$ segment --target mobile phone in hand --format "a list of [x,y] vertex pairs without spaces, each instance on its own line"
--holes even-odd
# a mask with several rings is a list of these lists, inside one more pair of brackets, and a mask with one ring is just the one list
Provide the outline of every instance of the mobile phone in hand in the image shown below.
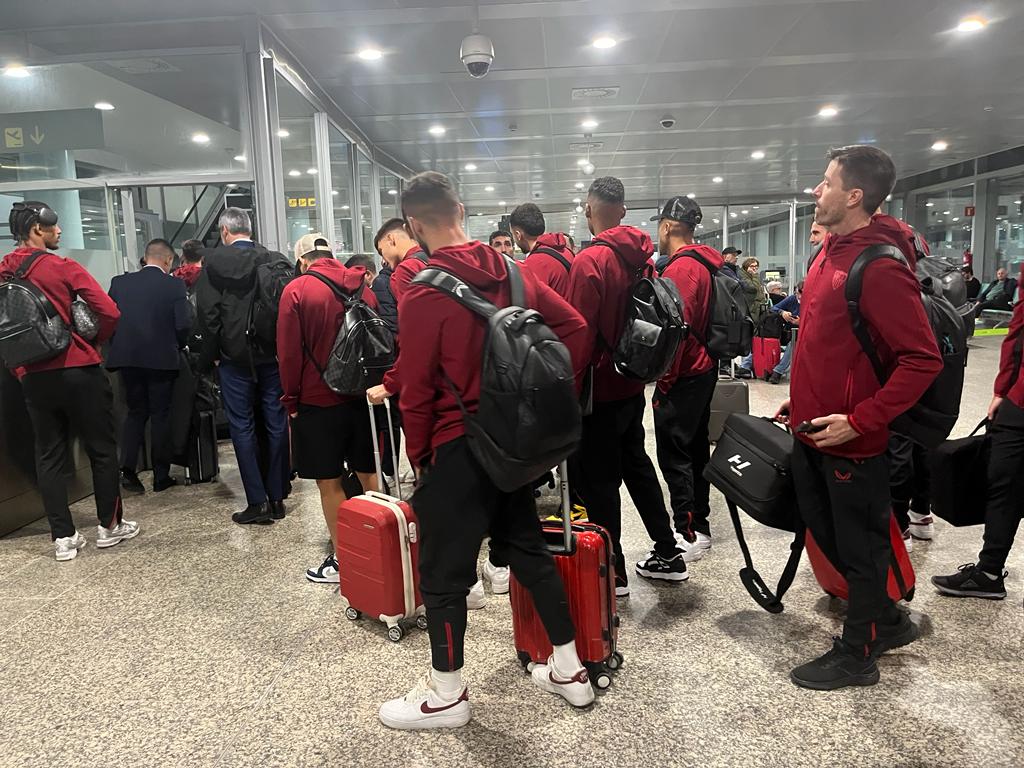
[[795,432],[803,434],[812,434],[823,431],[827,428],[827,425],[814,425],[809,421],[805,421],[797,426]]

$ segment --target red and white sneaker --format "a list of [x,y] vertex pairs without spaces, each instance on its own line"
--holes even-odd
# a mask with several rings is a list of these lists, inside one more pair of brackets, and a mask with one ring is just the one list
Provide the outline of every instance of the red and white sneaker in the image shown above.
[[549,657],[547,664],[538,664],[533,667],[531,674],[535,685],[545,691],[561,696],[574,706],[579,707],[585,707],[592,703],[596,697],[590,682],[587,670],[583,667],[571,677],[564,679],[556,673],[553,663],[553,657]]
[[449,728],[456,728],[467,724],[471,717],[468,688],[464,687],[459,695],[454,699],[443,699],[434,686],[429,670],[405,696],[388,701],[380,707],[379,716],[382,723],[391,728],[405,730]]
[[926,541],[931,541],[934,536],[934,520],[931,514],[920,514],[911,511],[909,514],[909,530],[912,537],[919,540]]

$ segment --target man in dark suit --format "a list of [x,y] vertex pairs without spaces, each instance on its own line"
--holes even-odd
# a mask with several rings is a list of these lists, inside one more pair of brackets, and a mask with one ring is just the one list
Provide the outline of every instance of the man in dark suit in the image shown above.
[[152,456],[154,475],[153,491],[159,492],[175,485],[176,481],[169,476],[170,414],[174,382],[180,367],[179,349],[184,346],[191,324],[184,281],[168,274],[176,254],[167,240],[155,239],[146,245],[143,268],[138,272],[117,276],[112,279],[109,293],[121,312],[122,320],[113,338],[107,362],[108,370],[120,370],[128,409],[124,424],[121,448],[121,486],[126,490],[143,494],[144,489],[136,473],[137,460],[144,440],[146,422],[151,420]]

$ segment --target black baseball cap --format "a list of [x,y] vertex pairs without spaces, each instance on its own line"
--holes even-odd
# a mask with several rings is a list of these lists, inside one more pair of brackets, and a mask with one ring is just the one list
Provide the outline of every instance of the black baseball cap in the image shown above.
[[724,249],[721,253],[724,255],[732,253],[732,254],[741,255],[742,251],[734,247],[730,246]]
[[660,214],[651,217],[650,221],[659,221],[667,219],[687,224],[693,229],[702,221],[703,215],[699,204],[694,200],[685,196],[676,196],[669,199],[665,204]]

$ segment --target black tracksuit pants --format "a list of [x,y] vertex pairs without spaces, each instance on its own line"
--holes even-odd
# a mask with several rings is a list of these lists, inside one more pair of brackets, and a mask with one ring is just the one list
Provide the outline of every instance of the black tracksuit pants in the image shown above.
[[79,438],[90,460],[97,515],[100,525],[112,529],[122,518],[118,457],[113,414],[113,393],[106,375],[97,365],[29,373],[21,381],[35,437],[37,482],[54,539],[72,536],[77,531],[68,506],[68,490],[70,443],[73,436]]
[[652,401],[657,442],[657,456],[659,467],[668,487],[675,529],[692,541],[696,532],[710,535],[710,506],[709,501],[710,485],[702,476],[710,457],[709,424],[712,398],[718,378],[717,369],[705,373],[677,380],[668,393],[656,390]]
[[979,556],[978,565],[983,571],[995,575],[1001,574],[1013,544],[1024,510],[1024,411],[1006,398],[997,412],[994,423],[989,429],[991,448],[988,470],[988,486],[983,548]]
[[621,401],[595,403],[591,414],[583,418],[582,437],[578,456],[583,488],[582,495],[586,502],[589,520],[607,529],[614,543],[617,576],[624,579],[626,571],[621,545],[621,502],[619,488],[624,483],[654,544],[655,551],[664,557],[673,557],[677,551],[676,541],[671,527],[660,483],[651,460],[646,451],[643,421],[645,398],[642,393]]
[[846,579],[849,591],[848,611],[842,638],[855,647],[865,647],[875,638],[875,624],[896,624],[901,615],[886,590],[891,558],[889,479],[888,463],[884,455],[858,460],[828,455],[796,439],[792,465],[792,472],[800,514],[823,553]]
[[536,609],[553,645],[569,643],[576,637],[563,583],[544,540],[531,486],[511,493],[500,492],[473,456],[464,436],[438,447],[432,465],[423,475],[411,502],[417,516],[420,530],[419,564],[420,588],[426,610],[434,670],[451,671],[462,669],[467,618],[466,596],[477,579],[477,560],[483,538],[490,536],[490,547],[508,564],[519,583],[531,593]]
[[902,531],[907,531],[910,524],[909,511],[926,516],[930,509],[929,491],[930,481],[927,449],[902,434],[891,432],[887,454],[890,470],[890,494],[892,502],[892,510]]

